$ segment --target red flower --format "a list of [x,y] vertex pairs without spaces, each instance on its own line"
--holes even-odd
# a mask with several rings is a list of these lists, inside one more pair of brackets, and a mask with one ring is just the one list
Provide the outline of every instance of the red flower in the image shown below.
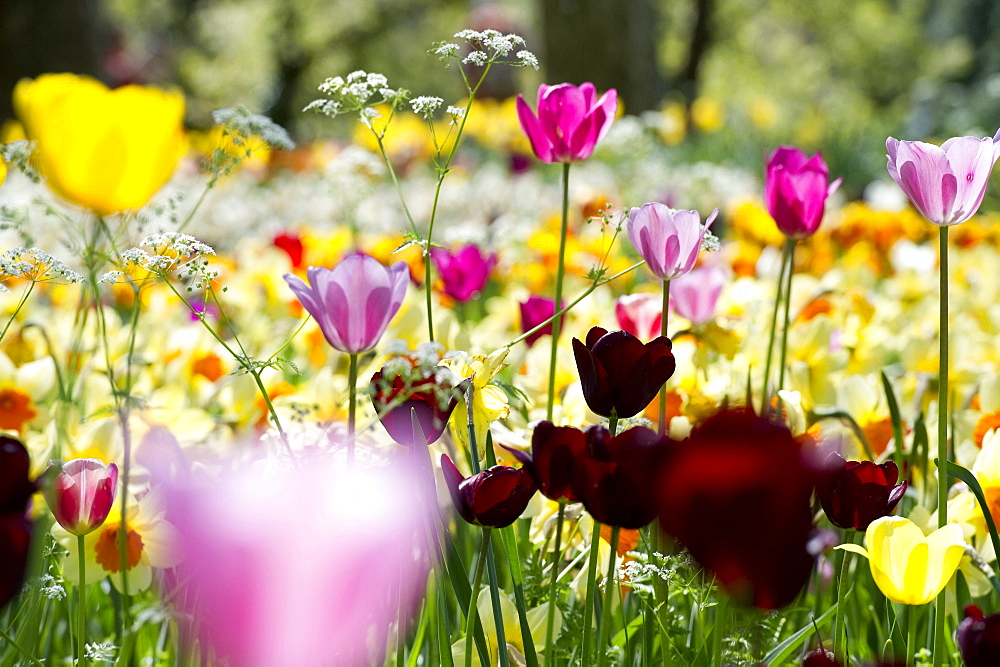
[[672,447],[659,476],[659,517],[663,529],[681,543],[702,566],[714,574],[723,588],[737,599],[763,609],[776,609],[791,603],[808,581],[815,558],[806,550],[812,529],[811,497],[814,478],[801,459],[800,446],[789,430],[745,410],[728,410],[713,416],[693,431],[689,439]]
[[981,610],[975,605],[966,605],[965,610],[965,617],[959,625],[956,635],[956,641],[960,649],[962,657],[967,667],[989,667],[997,664],[997,658],[1000,654],[1000,614],[995,614],[985,617]]
[[596,520],[608,525],[632,529],[638,529],[650,523],[657,515],[657,481],[659,464],[668,448],[669,440],[644,427],[631,428],[613,437],[604,426],[592,426],[585,431],[587,453],[574,462],[574,490],[586,508]]
[[[405,445],[429,445],[441,438],[462,391],[446,382],[440,382],[435,375],[437,371],[446,369],[435,367],[414,368],[414,378],[407,378],[399,373],[390,378],[383,376],[384,367],[371,378],[372,401],[381,422],[395,442]],[[415,441],[411,411],[415,412],[424,440],[419,442]]]
[[669,337],[660,336],[645,345],[629,332],[621,331],[608,332],[601,327],[594,327],[588,333],[585,344],[574,338],[573,347],[585,399],[591,410],[599,415],[610,418],[613,412],[620,418],[632,417],[640,412],[650,403],[662,386],[674,374],[675,364]]
[[879,465],[869,461],[845,461],[839,453],[831,452],[824,463],[824,468],[817,483],[817,495],[829,520],[838,527],[860,531],[865,531],[870,523],[876,519],[891,514],[907,489],[907,481],[897,485],[898,469],[892,460]]
[[533,430],[531,454],[508,448],[509,452],[523,464],[523,469],[527,470],[532,476],[542,494],[553,500],[564,498],[570,502],[577,502],[579,499],[573,487],[575,462],[586,456],[586,439],[583,432],[573,427],[558,427],[547,421],[542,421]]
[[534,481],[528,471],[500,465],[494,466],[468,478],[464,477],[447,455],[442,455],[441,464],[444,477],[458,512],[467,522],[482,526],[501,528],[511,524],[522,514],[537,489]]
[[282,250],[288,255],[293,268],[298,270],[302,265],[304,250],[303,243],[299,237],[287,233],[283,233],[273,238],[273,245]]
[[7,604],[19,591],[23,583],[30,548],[31,526],[27,518],[28,504],[36,486],[28,479],[30,463],[27,451],[19,441],[10,437],[0,435],[0,564],[0,608]]

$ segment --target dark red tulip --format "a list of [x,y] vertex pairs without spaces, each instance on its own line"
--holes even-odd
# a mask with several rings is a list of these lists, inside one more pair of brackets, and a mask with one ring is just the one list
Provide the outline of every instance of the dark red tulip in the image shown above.
[[[462,393],[461,389],[452,386],[450,382],[439,381],[435,375],[442,369],[433,366],[413,368],[411,373],[388,376],[384,374],[385,368],[375,373],[371,379],[372,401],[381,422],[393,439],[402,445],[428,445],[438,440],[447,426],[448,421]],[[415,412],[424,440],[417,442],[415,438],[411,411]]]
[[669,337],[660,336],[645,345],[629,332],[621,331],[608,332],[601,327],[594,327],[588,333],[585,344],[574,338],[573,347],[585,399],[591,410],[599,415],[610,418],[613,412],[620,418],[632,417],[642,411],[652,400],[666,381],[674,374],[675,364]]
[[[525,302],[520,304],[521,322],[522,333],[526,333],[553,316],[555,312],[554,300],[544,297],[532,296]],[[525,339],[526,343],[530,348],[542,335],[552,335],[552,324],[550,323]],[[560,316],[560,331],[562,331],[565,316]]]
[[659,519],[664,530],[682,544],[703,567],[715,575],[719,583],[734,599],[764,609],[777,609],[792,602],[808,581],[815,560],[806,547],[813,529],[810,503],[814,477],[801,458],[800,445],[788,429],[745,410],[728,410],[714,416],[692,431],[690,438],[672,446],[659,475]]
[[802,663],[802,667],[843,667],[843,663],[835,657],[833,652],[822,648],[818,648],[811,651],[804,656]]
[[959,625],[956,635],[956,641],[958,645],[963,659],[967,667],[990,667],[995,666],[1000,658],[1000,613],[986,617],[976,605],[966,605],[965,610],[965,617]]
[[520,461],[532,476],[542,494],[553,500],[565,499],[569,502],[580,501],[573,488],[575,461],[582,459],[587,453],[586,439],[583,432],[574,427],[558,427],[547,421],[542,421],[535,427],[532,437],[531,454],[507,448],[509,452]]
[[860,531],[865,531],[870,523],[876,519],[891,513],[905,493],[907,482],[896,485],[898,470],[894,462],[888,461],[879,465],[869,461],[845,461],[839,453],[831,452],[826,459],[816,487],[817,495],[829,520],[838,527]]
[[29,478],[30,463],[27,451],[20,441],[7,436],[0,436],[0,564],[0,607],[6,605],[18,592],[22,586],[30,548],[31,526],[27,518],[28,504],[36,488]]
[[597,521],[608,525],[631,529],[638,529],[650,523],[657,515],[657,473],[659,464],[669,447],[669,440],[644,427],[631,428],[613,437],[604,426],[591,426],[585,432],[587,453],[574,462],[574,490],[586,508]]
[[466,479],[447,455],[442,455],[441,462],[442,472],[458,512],[467,522],[482,526],[500,528],[510,525],[523,513],[537,488],[530,474],[525,469],[496,465]]

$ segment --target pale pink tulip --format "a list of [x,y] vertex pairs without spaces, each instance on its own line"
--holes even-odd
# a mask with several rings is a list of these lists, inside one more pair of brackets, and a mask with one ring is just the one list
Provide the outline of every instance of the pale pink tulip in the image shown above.
[[672,280],[688,272],[694,267],[706,232],[718,214],[718,209],[714,210],[702,226],[699,212],[692,210],[674,210],[661,203],[646,203],[641,207],[631,209],[627,223],[628,236],[639,255],[645,260],[650,270],[661,280]]
[[713,319],[718,299],[726,282],[726,273],[718,266],[702,266],[675,280],[670,283],[670,306],[672,310],[695,325],[704,323]]

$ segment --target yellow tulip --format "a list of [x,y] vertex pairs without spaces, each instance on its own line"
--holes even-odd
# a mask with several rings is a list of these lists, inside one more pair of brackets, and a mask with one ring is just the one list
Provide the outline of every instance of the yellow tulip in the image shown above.
[[841,544],[838,548],[857,553],[868,559],[874,581],[885,596],[895,602],[912,605],[924,604],[934,599],[953,576],[959,565],[966,547],[961,526],[952,523],[940,528],[926,536],[918,526],[908,519],[901,517],[883,517],[871,523],[866,531],[865,542],[867,549],[853,544]]
[[156,193],[171,176],[186,147],[183,128],[184,98],[180,92],[132,85],[112,90],[94,79],[72,74],[45,74],[33,80],[25,79],[18,82],[13,93],[13,105],[27,136],[37,145],[33,158],[51,189],[62,198],[103,215],[141,207]]

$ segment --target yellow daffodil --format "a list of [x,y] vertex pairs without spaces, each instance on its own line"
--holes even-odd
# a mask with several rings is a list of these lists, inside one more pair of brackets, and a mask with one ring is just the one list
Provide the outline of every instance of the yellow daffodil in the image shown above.
[[[455,357],[442,361],[442,365],[448,366],[459,380],[472,378],[473,392],[472,406],[477,448],[480,455],[485,451],[486,433],[490,423],[498,419],[505,418],[511,413],[507,397],[502,388],[488,384],[506,365],[503,362],[509,352],[509,348],[501,348],[488,356],[474,355],[470,358]],[[452,416],[452,426],[454,434],[464,448],[470,449],[468,430],[468,416],[464,399],[460,400]]]
[[180,92],[133,85],[111,90],[97,80],[72,74],[45,74],[33,80],[23,79],[16,85],[13,95],[14,107],[29,139],[37,143],[33,158],[51,189],[66,200],[90,209],[101,216],[143,206],[171,176],[185,149],[183,125],[184,99]]
[[[512,658],[511,664],[523,664],[524,642],[516,606],[504,592],[499,592],[500,607],[508,656]],[[499,660],[497,631],[489,587],[484,587],[480,591],[477,601],[479,621],[483,629],[490,653],[491,664],[496,665]],[[527,611],[526,617],[536,652],[545,648],[547,638],[546,625],[549,602],[545,602],[539,606]],[[465,665],[465,648],[466,642],[464,638],[452,644],[452,658],[456,665]],[[554,613],[553,631],[557,638],[562,628],[562,612],[557,608]],[[472,657],[472,664],[478,667],[482,665],[477,650]]]
[[885,596],[894,602],[913,605],[924,604],[934,599],[953,576],[958,568],[966,547],[961,526],[949,524],[925,536],[922,530],[909,519],[901,517],[883,517],[871,523],[866,531],[865,542],[867,549],[853,544],[841,544],[838,548],[857,553],[868,559],[874,581]]

